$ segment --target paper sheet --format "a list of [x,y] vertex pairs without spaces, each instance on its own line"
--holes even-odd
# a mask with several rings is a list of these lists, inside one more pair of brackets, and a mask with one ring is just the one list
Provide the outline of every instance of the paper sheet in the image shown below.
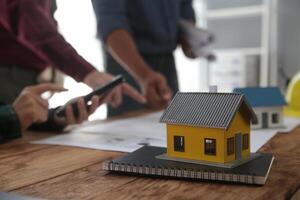
[[144,116],[129,118],[106,123],[102,123],[81,128],[74,129],[73,132],[83,132],[99,134],[99,133],[112,134],[120,135],[135,136],[146,138],[149,137],[158,139],[165,138],[166,134],[166,128],[165,124],[159,123],[159,120],[163,112],[155,112],[157,113],[149,114]]
[[[127,152],[132,152],[144,145],[148,145],[166,147],[166,132],[164,124],[159,123],[159,119],[162,114],[160,111],[149,115],[110,122],[97,124],[86,127],[74,129],[71,133],[52,137],[35,142],[33,143],[43,144],[64,145],[103,150]],[[292,118],[285,118],[285,128],[279,129],[273,129],[253,130],[251,136],[251,151],[255,152],[268,141],[278,132],[287,132],[300,124],[300,119]]]

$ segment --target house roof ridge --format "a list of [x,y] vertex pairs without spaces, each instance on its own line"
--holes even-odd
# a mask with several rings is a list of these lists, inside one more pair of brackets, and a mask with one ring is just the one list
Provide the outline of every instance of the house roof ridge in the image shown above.
[[254,107],[263,107],[278,106],[282,106],[286,105],[286,102],[284,97],[281,91],[278,87],[272,86],[274,87],[251,87],[239,88],[235,88],[233,92],[239,94],[244,94],[247,100],[253,108]]
[[250,115],[251,119],[255,118],[254,112],[247,102],[243,94],[229,93],[221,93],[199,92],[178,92],[173,99],[170,104],[161,117],[160,122],[166,123],[196,126],[216,128],[221,128],[228,129],[234,117],[243,103],[244,101]]

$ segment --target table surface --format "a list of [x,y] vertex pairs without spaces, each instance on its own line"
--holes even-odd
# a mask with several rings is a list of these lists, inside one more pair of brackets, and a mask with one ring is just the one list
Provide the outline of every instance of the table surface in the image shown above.
[[0,145],[0,191],[9,192],[13,192],[29,196],[48,199],[200,199],[249,199],[294,199],[300,199],[300,126],[288,133],[279,133],[259,150],[261,152],[272,152],[276,156],[268,180],[264,186],[243,185],[219,183],[213,183],[194,181],[167,179],[163,179],[111,174],[102,170],[102,163],[103,161],[125,155],[124,153],[105,151],[63,146],[30,144],[30,141],[32,141],[56,135],[55,133],[48,133],[26,132],[22,138]]

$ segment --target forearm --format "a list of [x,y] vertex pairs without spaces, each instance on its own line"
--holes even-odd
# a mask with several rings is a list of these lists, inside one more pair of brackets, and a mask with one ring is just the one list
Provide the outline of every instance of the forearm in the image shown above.
[[26,0],[28,1],[20,1],[20,12],[23,17],[19,19],[18,24],[18,30],[22,36],[18,38],[19,42],[24,46],[31,50],[43,60],[48,64],[59,69],[65,73],[69,75],[78,81],[81,81],[92,71],[96,69],[82,57],[76,51],[64,38],[58,31],[56,26],[52,19],[49,15],[50,10],[47,8],[47,1]]
[[147,75],[149,73],[152,71],[151,69],[144,60],[140,54],[132,37],[128,31],[124,29],[118,29],[114,31],[108,36],[106,43],[109,51],[116,60],[139,82],[141,82]]

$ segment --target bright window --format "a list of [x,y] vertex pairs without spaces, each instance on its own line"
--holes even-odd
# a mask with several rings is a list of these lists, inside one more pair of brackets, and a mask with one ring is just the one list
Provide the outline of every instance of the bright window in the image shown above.
[[185,151],[185,145],[184,136],[174,136],[174,151],[183,152]]
[[214,139],[206,138],[204,139],[205,143],[205,147],[204,151],[205,149],[205,154],[208,155],[216,155],[216,140]]

